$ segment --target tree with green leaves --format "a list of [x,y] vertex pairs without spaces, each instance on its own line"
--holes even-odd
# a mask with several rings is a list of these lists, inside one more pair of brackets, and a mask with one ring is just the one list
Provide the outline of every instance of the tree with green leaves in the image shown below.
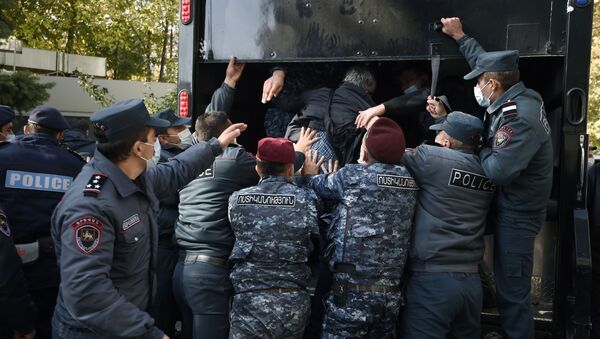
[[38,82],[36,76],[29,72],[25,71],[0,73],[0,104],[10,106],[18,112],[26,112],[48,100],[49,96],[47,90],[54,87],[55,83],[49,83],[43,84]]
[[10,0],[17,3],[14,8],[7,10],[8,17],[15,19],[13,33],[27,47],[56,50],[67,53],[106,57],[109,77],[116,79],[175,82],[177,74],[176,38],[178,0],[97,0],[93,1],[81,0]]

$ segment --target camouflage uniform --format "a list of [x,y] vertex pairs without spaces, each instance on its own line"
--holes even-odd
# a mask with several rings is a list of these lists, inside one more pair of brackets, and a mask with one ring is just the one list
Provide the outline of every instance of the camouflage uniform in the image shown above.
[[369,166],[350,164],[333,174],[314,176],[308,184],[322,198],[339,200],[339,203],[333,214],[333,220],[327,232],[327,238],[330,243],[327,250],[329,266],[334,273],[335,282],[331,294],[326,301],[327,309],[323,329],[323,338],[346,337],[393,337],[394,327],[400,304],[399,286],[407,257],[412,221],[414,213],[418,188],[413,178],[403,166],[376,163]]
[[230,338],[301,338],[310,313],[310,296],[305,290],[311,273],[307,263],[308,257],[312,249],[311,234],[318,234],[317,199],[314,192],[299,187],[284,177],[270,176],[261,180],[258,185],[235,192],[229,199],[229,217],[236,239],[230,258],[235,265],[230,276],[236,293],[234,297],[230,318],[231,322]]

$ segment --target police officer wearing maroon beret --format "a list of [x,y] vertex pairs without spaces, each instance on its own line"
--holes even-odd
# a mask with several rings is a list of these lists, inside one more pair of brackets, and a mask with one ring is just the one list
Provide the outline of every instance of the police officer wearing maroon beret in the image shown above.
[[12,143],[0,143],[0,201],[11,224],[13,239],[22,257],[24,271],[29,292],[38,309],[37,318],[37,336],[43,338],[50,338],[50,322],[55,303],[59,281],[59,274],[52,240],[50,236],[50,219],[53,211],[85,163],[82,159],[63,148],[59,143],[64,132],[69,126],[62,114],[54,108],[45,106],[38,106],[30,113],[27,124],[23,128],[24,135],[20,135]]
[[167,195],[182,187],[211,165],[215,157],[247,127],[243,124],[236,124],[222,133],[220,137],[191,147],[170,161],[156,165],[152,160],[156,138],[155,129],[168,126],[167,121],[150,117],[142,100],[133,99],[121,102],[94,113],[91,118],[98,145],[94,158],[86,165],[54,212],[52,219],[52,232],[62,279],[53,320],[53,335],[60,338],[85,338],[130,337],[161,338],[166,337],[147,312],[154,299],[156,284],[155,274],[158,237],[156,214],[159,205],[157,196]]

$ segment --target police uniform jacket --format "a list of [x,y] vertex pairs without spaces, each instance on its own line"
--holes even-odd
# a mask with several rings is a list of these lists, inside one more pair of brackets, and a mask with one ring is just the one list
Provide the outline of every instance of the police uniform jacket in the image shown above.
[[78,130],[74,129],[69,129],[64,132],[62,143],[66,145],[70,149],[78,153],[83,157],[92,157],[95,151],[96,147],[95,141],[89,138],[82,132]]
[[[480,152],[480,158],[485,174],[498,186],[495,204],[502,212],[517,214],[544,213],[552,186],[553,154],[550,130],[541,96],[536,92],[525,87],[523,83],[519,82],[510,88],[487,108],[486,127],[484,143],[486,147]],[[485,51],[473,38],[466,36],[458,41],[460,49],[465,56],[471,67],[475,66],[477,56]]]
[[232,194],[229,200],[229,217],[235,236],[235,244],[230,257],[234,267],[230,276],[236,293],[275,288],[306,288],[310,276],[310,270],[307,264],[309,255],[312,250],[311,234],[319,234],[317,208],[317,198],[314,192],[298,186],[284,177],[276,176],[269,176],[262,179],[257,186],[243,189]]
[[3,207],[7,217],[11,223],[13,241],[17,244],[31,243],[43,239],[39,244],[39,257],[36,262],[23,266],[28,283],[28,288],[35,289],[58,286],[59,280],[58,270],[50,236],[50,219],[54,209],[81,170],[85,163],[81,158],[61,147],[53,137],[42,133],[18,136],[15,142],[9,143],[0,143],[0,203]]
[[430,94],[430,89],[425,86],[412,93],[408,93],[391,99],[383,103],[385,110],[385,116],[395,120],[403,129],[407,147],[416,147],[425,140],[432,140],[435,136],[433,132],[428,129],[433,124],[434,120],[429,113],[425,110],[427,98]]
[[229,221],[227,212],[229,198],[233,192],[256,184],[259,179],[255,169],[256,161],[254,156],[238,145],[230,145],[222,154],[216,158],[212,166],[191,182],[179,192],[179,217],[177,221],[176,232],[177,245],[186,250],[210,256],[226,258],[230,255],[235,239]]
[[416,204],[418,187],[414,179],[404,166],[379,163],[368,165],[350,164],[335,173],[315,176],[310,179],[309,185],[321,198],[335,200],[339,202],[333,213],[333,218],[327,232],[327,239],[330,243],[326,251],[330,268],[335,274],[336,279],[356,284],[372,284],[390,286],[399,285],[407,258],[412,222]]
[[[178,217],[178,207],[179,201],[178,196],[178,192],[174,191],[169,194],[157,196],[159,200],[160,206],[157,216],[157,220],[159,227],[159,239],[164,242],[171,243],[174,232],[175,223]],[[161,153],[159,163],[167,162],[172,158],[181,153],[180,149],[174,147],[167,149],[161,148]]]
[[221,151],[218,140],[213,139],[209,142],[195,145],[166,163],[159,164],[135,180],[130,180],[117,166],[98,151],[91,162],[86,165],[56,209],[52,219],[52,235],[56,245],[56,250],[62,277],[55,315],[65,326],[91,330],[90,336],[109,337],[142,337],[161,338],[164,333],[154,326],[154,320],[145,312],[152,301],[158,234],[156,216],[159,206],[157,196],[167,195],[183,186],[207,168]]
[[445,148],[431,145],[422,145],[414,149],[407,149],[401,161],[414,176],[420,188],[413,226],[413,236],[410,249],[410,269],[414,271],[445,272],[477,272],[477,265],[483,259],[485,221],[495,188],[494,184],[485,176],[478,156],[469,150]]
[[0,274],[0,306],[0,318],[2,323],[8,326],[9,330],[15,330],[22,334],[30,333],[35,327],[35,319],[36,309],[30,297],[26,288],[26,281],[22,269],[22,263],[11,238],[11,231],[5,214],[0,207],[0,266],[2,269],[2,274]]

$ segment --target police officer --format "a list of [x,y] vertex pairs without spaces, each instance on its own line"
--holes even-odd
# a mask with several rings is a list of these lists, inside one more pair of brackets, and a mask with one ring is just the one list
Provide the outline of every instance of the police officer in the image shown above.
[[409,258],[410,275],[406,289],[405,306],[402,317],[402,338],[480,338],[480,315],[482,304],[482,290],[477,264],[483,259],[485,222],[495,186],[484,174],[479,158],[475,153],[484,127],[480,119],[461,112],[451,112],[443,123],[432,125],[430,129],[440,131],[435,140],[439,146],[424,144],[414,149],[408,149],[401,161],[414,176],[420,188],[414,222]]
[[155,277],[158,235],[156,216],[159,205],[157,197],[171,194],[210,166],[216,155],[247,127],[243,124],[232,125],[217,139],[191,147],[170,161],[156,166],[151,160],[154,152],[155,134],[154,127],[167,127],[169,122],[150,117],[142,100],[131,99],[96,112],[91,117],[98,146],[93,160],[86,165],[56,209],[52,219],[52,235],[55,242],[62,280],[53,321],[55,337],[101,338],[106,337],[138,337],[159,338],[166,337],[146,312],[151,304],[156,286]]
[[[171,338],[175,333],[175,322],[180,319],[173,292],[172,279],[178,256],[178,250],[174,242],[174,225],[178,216],[178,205],[179,201],[177,191],[172,194],[157,196],[160,204],[157,219],[159,230],[159,236],[156,271],[157,281],[157,292],[150,310],[150,315],[156,320],[156,326],[162,330]],[[188,126],[191,119],[178,117],[170,107],[156,114],[157,118],[169,121],[169,125],[165,128],[156,128],[157,142],[155,146],[155,160],[158,156],[158,163],[168,162],[172,158],[179,154],[192,145],[193,138]],[[156,152],[158,143],[160,150]]]
[[294,146],[289,140],[278,138],[263,138],[258,144],[256,169],[261,178],[258,185],[235,192],[229,199],[229,217],[235,236],[235,242],[230,258],[234,265],[230,278],[234,287],[235,293],[232,304],[230,338],[302,338],[310,312],[310,296],[306,290],[310,272],[307,262],[311,249],[311,234],[318,235],[317,198],[313,192],[300,187],[292,182],[295,157]]
[[484,147],[480,154],[481,163],[485,173],[498,187],[493,207],[496,226],[494,245],[494,265],[498,306],[504,331],[511,338],[534,338],[533,312],[531,302],[531,280],[533,264],[533,248],[535,238],[545,220],[547,204],[552,186],[553,154],[549,128],[542,99],[538,93],[525,87],[519,80],[518,51],[487,52],[471,37],[465,35],[459,18],[442,18],[443,32],[455,39],[473,70],[463,77],[467,80],[478,79],[474,90],[475,98],[482,107],[486,107]]
[[88,137],[89,127],[87,119],[83,118],[71,118],[70,121],[71,128],[67,129],[64,133],[62,144],[66,145],[69,149],[76,152],[87,160],[92,157],[96,148],[96,142]]
[[15,114],[11,107],[3,105],[0,105],[0,142],[13,141],[15,137],[14,133],[12,129],[12,121],[15,117]]
[[[400,283],[406,260],[417,195],[418,186],[407,169],[399,164],[405,149],[402,129],[390,118],[378,118],[370,127],[362,141],[359,164],[350,164],[335,173],[310,178],[309,185],[321,198],[338,200],[339,203],[333,213],[333,220],[327,233],[329,244],[327,252],[330,268],[335,276],[332,291],[326,302],[327,307],[323,327],[323,338],[363,337],[376,338],[392,338],[400,304]],[[316,159],[313,155],[305,165],[305,174],[317,174],[320,163],[314,164]]]
[[41,338],[49,338],[51,334],[50,322],[55,303],[59,281],[59,274],[54,251],[54,247],[50,234],[50,219],[53,211],[85,163],[79,156],[68,151],[59,145],[64,130],[70,127],[59,110],[49,107],[41,106],[34,109],[29,116],[27,125],[23,126],[24,134],[9,143],[0,143],[0,200],[11,223],[14,241],[25,265],[23,267],[29,292],[37,307],[37,336]]
[[27,339],[33,338],[35,334],[35,321],[36,309],[26,289],[26,281],[22,269],[22,263],[20,258],[16,251],[11,236],[11,231],[5,214],[0,207],[0,267],[2,267],[2,273],[0,277],[0,313],[0,336],[4,337],[2,331],[2,327],[6,326],[10,332],[5,336],[10,337],[19,338],[23,337]]

